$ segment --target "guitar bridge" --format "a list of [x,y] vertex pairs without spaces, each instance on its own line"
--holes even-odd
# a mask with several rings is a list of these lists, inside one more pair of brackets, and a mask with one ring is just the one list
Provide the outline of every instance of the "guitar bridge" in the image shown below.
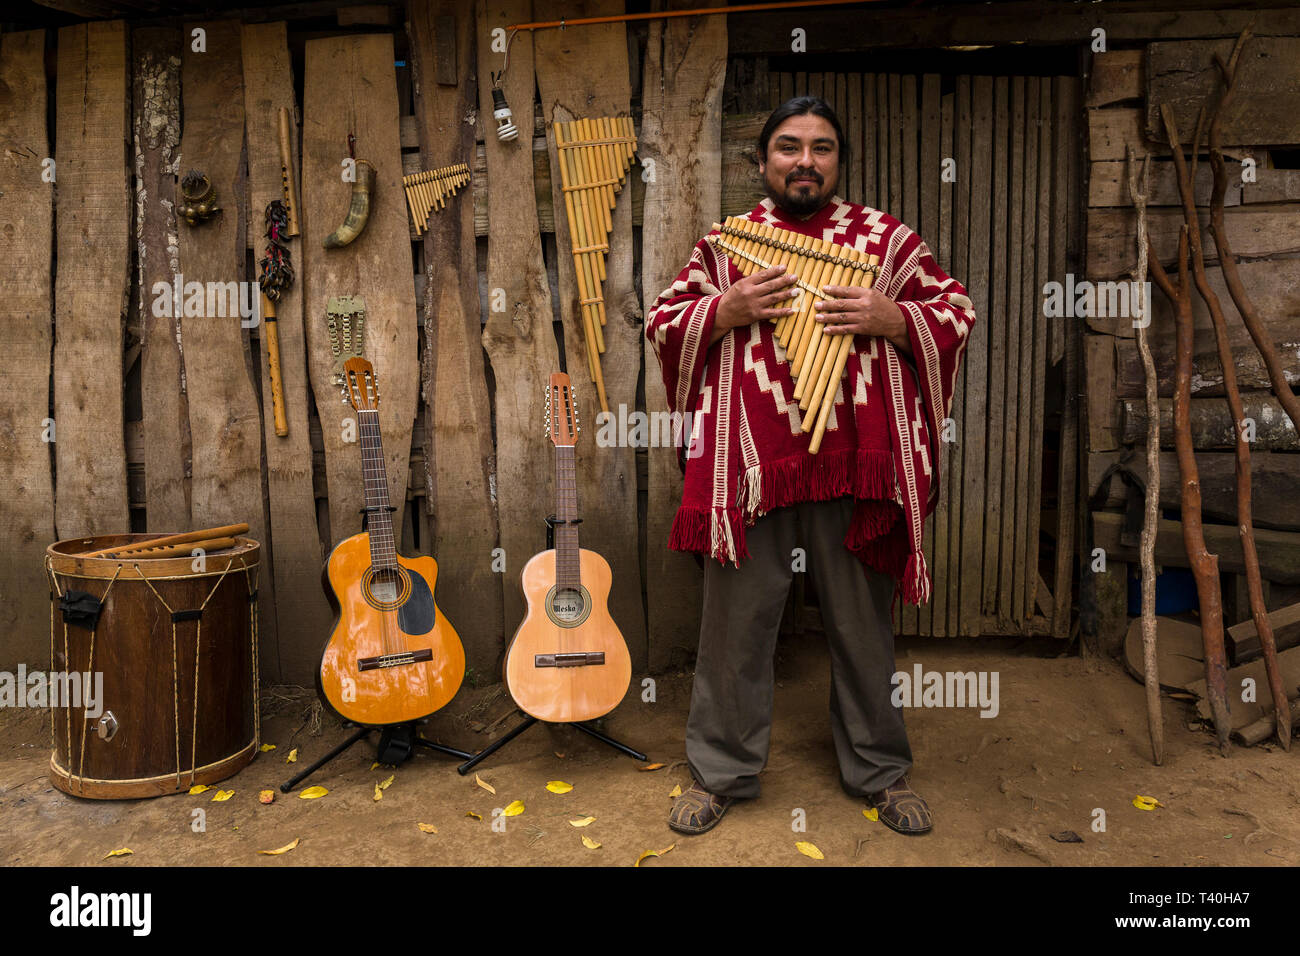
[[572,667],[592,665],[601,665],[605,663],[605,652],[567,652],[555,654],[536,654],[534,663],[536,667]]
[[400,666],[432,660],[432,650],[427,648],[413,651],[358,659],[357,666],[359,671]]

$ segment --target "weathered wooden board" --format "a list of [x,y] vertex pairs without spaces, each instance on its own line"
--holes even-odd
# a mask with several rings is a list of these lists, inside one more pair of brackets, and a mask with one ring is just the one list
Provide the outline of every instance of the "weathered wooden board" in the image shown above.
[[[939,200],[942,166],[941,139],[944,133],[941,114],[940,77],[936,74],[925,74],[920,81],[921,102],[918,117],[920,148],[918,172],[919,188],[919,222],[910,224],[928,245],[938,262],[941,248],[950,244],[950,237],[941,234],[939,224]],[[926,532],[933,540],[933,548],[926,542],[926,554],[934,579],[935,590],[945,587],[948,613],[947,633],[957,634],[959,583],[960,532],[953,533],[951,526],[959,522],[954,513],[959,514],[961,507],[959,498],[960,476],[951,474],[953,442],[941,442],[939,459],[941,490],[935,513],[927,523]],[[956,408],[949,412],[956,422],[963,413],[964,409]],[[929,611],[932,624],[935,606],[932,601],[922,612]],[[943,554],[942,577],[938,568],[940,550]]]
[[[281,680],[311,686],[319,667],[321,648],[329,632],[332,616],[319,582],[323,555],[316,517],[308,417],[309,396],[301,280],[294,283],[281,297],[276,306],[282,384],[289,430],[283,438],[275,434],[268,365],[264,355],[260,363],[267,487],[276,595]],[[265,255],[265,208],[270,201],[283,198],[278,126],[279,108],[288,108],[291,122],[292,177],[298,179],[296,103],[285,22],[243,26],[242,51],[250,217],[260,241],[254,246],[255,262]],[[296,270],[301,270],[303,243],[302,236],[288,240],[291,260]]]
[[[991,419],[989,429],[1003,428],[1004,452],[995,459],[1008,463],[1001,471],[1002,510],[999,531],[999,548],[997,606],[988,610],[1004,621],[1015,622],[1013,598],[1016,578],[1018,501],[1023,490],[1020,462],[1020,411],[1024,400],[1020,392],[1021,326],[1022,311],[1033,306],[1024,301],[1024,276],[1026,244],[1026,223],[1024,192],[1026,150],[1025,137],[1025,78],[1013,76],[1010,80],[1010,152],[1005,161],[1009,166],[1009,221],[1011,228],[1008,244],[1009,307],[1005,322],[1004,352],[991,367],[996,367],[1004,384],[1000,404],[989,402],[998,417]],[[996,163],[1003,161],[1003,157],[994,157]]]
[[[1255,432],[1252,449],[1287,451],[1300,451],[1300,436],[1278,401],[1269,393],[1242,393],[1243,412],[1246,419],[1254,422]],[[1236,430],[1226,401],[1214,398],[1195,398],[1190,403],[1191,429],[1194,447],[1198,449],[1234,448],[1236,441]],[[1120,401],[1120,441],[1125,444],[1133,444],[1144,439],[1147,426],[1147,414],[1144,400],[1125,399]],[[1172,399],[1161,399],[1161,447],[1173,447]]]
[[[525,614],[519,575],[526,560],[545,548],[544,517],[553,510],[545,489],[553,487],[554,457],[541,414],[549,375],[561,368],[552,322],[551,298],[534,200],[534,167],[527,152],[514,143],[501,143],[494,135],[486,138],[487,171],[493,188],[488,192],[490,231],[486,269],[489,307],[482,338],[493,372],[496,419],[496,500],[500,539],[507,560],[502,578],[505,637],[512,635]],[[479,110],[491,110],[490,72],[501,69],[501,53],[491,51],[492,30],[532,19],[532,0],[494,0],[490,8],[481,0],[477,5]],[[502,87],[518,127],[532,128],[534,110],[534,34],[524,31],[516,35],[510,49],[511,65]]]
[[[1258,528],[1255,533],[1261,576],[1273,582],[1290,585],[1300,585],[1300,533]],[[1219,572],[1242,574],[1245,568],[1237,526],[1205,523],[1204,530],[1207,550],[1218,557]],[[1124,517],[1123,513],[1095,512],[1095,546],[1106,549],[1108,563],[1115,561],[1137,561],[1138,549],[1121,545],[1120,534]],[[1181,522],[1162,518],[1158,527],[1154,561],[1160,565],[1188,567]]]
[[1300,170],[1290,169],[1280,169],[1256,168],[1251,171],[1255,181],[1243,183],[1241,190],[1241,202],[1246,203],[1291,202],[1300,200]]
[[[645,56],[640,161],[644,167],[653,159],[655,175],[646,188],[647,217],[642,233],[641,283],[644,315],[685,265],[695,244],[721,213],[721,136],[720,105],[726,59],[726,25],[723,17],[677,18],[650,24]],[[699,635],[701,573],[692,556],[668,550],[668,537],[682,494],[682,478],[675,447],[652,447],[648,449],[646,544],[646,602],[651,611],[648,616],[649,669],[656,672],[687,659],[695,651]],[[659,362],[650,341],[644,339],[646,411],[653,421],[668,409]]]
[[[1066,317],[1061,323],[1052,347],[1059,349],[1064,379],[1060,442],[1058,457],[1056,560],[1053,590],[1054,604],[1052,632],[1058,638],[1069,637],[1073,586],[1078,499],[1077,484],[1079,445],[1079,382],[1080,323],[1077,318]],[[1075,150],[1078,84],[1072,77],[1053,78],[1054,117],[1053,132],[1053,196],[1052,219],[1056,226],[1051,233],[1050,268],[1051,276],[1063,276],[1067,270],[1067,230],[1071,210],[1077,208],[1078,200],[1070,185],[1070,171]],[[1057,363],[1055,351],[1051,363]]]
[[[986,478],[986,462],[1000,461],[1000,432],[988,426],[992,378],[991,351],[995,335],[1004,323],[1005,307],[1001,299],[994,300],[995,284],[990,282],[990,260],[997,276],[1005,261],[1005,230],[993,227],[995,210],[1005,209],[1005,189],[997,189],[1002,176],[990,182],[987,173],[994,151],[1005,150],[1007,126],[995,109],[995,91],[1005,94],[1005,82],[996,89],[991,79],[959,77],[956,86],[954,135],[956,165],[953,269],[970,294],[976,317],[961,365],[965,388],[961,395],[963,422],[956,446],[964,461],[959,490],[961,509],[953,514],[961,521],[960,601],[962,633],[978,634],[989,588],[996,588],[996,545],[987,549],[1002,504],[993,487],[996,471]],[[988,235],[993,235],[993,257],[988,256]],[[980,198],[993,194],[993,208]],[[960,170],[972,170],[964,177]]]
[[[1128,165],[1125,160],[1094,162],[1090,164],[1088,205],[1094,207],[1132,207],[1128,179]],[[1149,159],[1148,207],[1165,206],[1182,206],[1173,160]],[[1198,205],[1208,206],[1213,183],[1213,174],[1208,162],[1200,162],[1197,167],[1195,198]],[[1229,178],[1224,200],[1225,207],[1241,205],[1244,186],[1239,176]]]
[[[1300,455],[1276,452],[1251,450],[1252,516],[1255,526],[1290,531],[1300,531],[1300,496],[1295,493],[1300,487]],[[1202,492],[1203,511],[1205,518],[1230,523],[1236,523],[1236,471],[1235,452],[1198,451],[1195,455]],[[1182,508],[1177,457],[1173,451],[1160,453],[1160,507],[1176,510]],[[1087,462],[1089,495],[1095,492],[1106,469],[1120,459],[1122,451],[1091,453]],[[1126,486],[1120,478],[1112,478],[1109,495],[1104,503],[1104,507],[1117,507],[1124,503]],[[1142,442],[1131,465],[1144,479],[1147,474],[1145,448]]]
[[132,32],[133,75],[133,143],[135,166],[134,220],[140,325],[143,329],[141,363],[142,419],[147,530],[166,533],[191,526],[188,473],[190,441],[188,401],[184,390],[179,318],[169,310],[154,309],[156,282],[171,289],[180,270],[178,229],[175,208],[180,138],[180,77],[182,37],[179,28],[148,28]]
[[[1037,119],[1038,159],[1036,194],[1037,225],[1034,275],[1031,277],[1034,307],[1025,311],[1025,320],[1033,331],[1029,409],[1030,432],[1026,548],[1026,579],[1022,619],[1029,620],[1037,607],[1035,593],[1043,584],[1039,568],[1039,532],[1041,523],[1042,481],[1044,446],[1044,412],[1048,349],[1047,332],[1050,321],[1042,318],[1041,291],[1048,277],[1052,200],[1052,140],[1053,110],[1051,80],[1043,78],[1034,81],[1038,86],[1038,115]],[[1050,593],[1039,597],[1052,598]]]
[[[504,646],[500,582],[492,566],[492,553],[498,542],[497,516],[490,483],[494,456],[479,307],[476,254],[470,191],[464,190],[431,216],[423,239],[428,280],[423,305],[426,350],[423,366],[423,412],[426,422],[426,504],[433,516],[433,554],[442,557],[439,606],[456,625],[466,652],[468,666],[483,674],[495,674]],[[467,161],[474,151],[474,127],[463,120],[479,106],[475,69],[475,14],[452,0],[413,0],[407,8],[414,76],[416,117],[421,131],[421,157],[426,169]],[[443,85],[438,79],[444,72],[460,78],[455,86]]]
[[1131,146],[1137,159],[1147,156],[1168,158],[1170,154],[1168,148],[1148,139],[1143,130],[1143,113],[1139,107],[1114,107],[1103,109],[1091,109],[1087,110],[1088,126],[1088,157],[1092,162],[1109,161],[1124,161],[1127,157],[1127,148]]
[[1084,390],[1087,406],[1087,449],[1094,452],[1115,449],[1119,442],[1115,385],[1115,338],[1106,335],[1084,336]]
[[758,171],[756,156],[756,141],[769,114],[765,113],[724,115],[722,119],[721,168],[722,198],[721,216],[742,215],[750,211],[765,195]]
[[[1288,205],[1245,205],[1225,210],[1225,225],[1234,253],[1242,257],[1259,257],[1300,252],[1300,206]],[[1088,216],[1088,277],[1094,279],[1114,278],[1128,273],[1133,265],[1136,231],[1136,212],[1130,209],[1090,209]],[[1170,208],[1148,209],[1147,226],[1150,244],[1167,268],[1176,261],[1178,236],[1184,222],[1181,210]],[[1218,261],[1217,247],[1208,232],[1208,211],[1201,210],[1202,241],[1206,263]]]
[[[1116,339],[1117,366],[1116,392],[1119,397],[1134,398],[1144,396],[1144,372],[1136,344],[1134,340]],[[1271,382],[1260,355],[1253,344],[1234,346],[1232,354],[1239,388],[1243,390],[1271,389]],[[1200,351],[1193,359],[1192,394],[1204,397],[1224,395],[1222,372],[1217,351]],[[1152,348],[1160,396],[1172,396],[1175,363],[1172,346],[1162,344],[1162,348]],[[1300,387],[1300,341],[1277,342],[1284,375],[1293,388]]]
[[[583,544],[607,557],[614,576],[609,608],[631,650],[634,672],[645,670],[647,659],[645,616],[640,590],[638,535],[629,532],[637,524],[635,453],[631,447],[601,448],[589,441],[577,452],[580,507],[584,513]],[[585,26],[581,31],[541,30],[535,37],[537,79],[547,123],[585,117],[628,115],[630,94],[626,26],[620,23]],[[642,363],[642,318],[632,278],[633,253],[628,188],[614,208],[603,294],[608,321],[603,333],[606,350],[601,359],[610,412],[618,416],[621,404],[629,414],[636,408],[636,391]],[[564,216],[557,216],[556,244],[560,251],[559,291],[569,374],[577,387],[578,415],[594,430],[599,402],[586,374],[585,341],[576,310],[577,294],[568,224]],[[580,3],[537,0],[533,14],[540,19],[621,14],[622,0],[586,0]],[[556,161],[553,133],[549,137],[553,167]],[[556,182],[557,209],[564,205]],[[634,166],[628,176],[640,175]]]
[[1144,49],[1115,50],[1094,54],[1092,58],[1092,68],[1084,104],[1091,109],[1142,97],[1145,89],[1143,71]]
[[[1243,48],[1237,67],[1234,98],[1220,116],[1221,142],[1225,145],[1300,145],[1300,37],[1252,37]],[[1167,142],[1159,108],[1166,103],[1172,106],[1180,136],[1187,140],[1195,126],[1197,115],[1206,102],[1222,89],[1222,80],[1213,58],[1216,54],[1226,62],[1235,44],[1233,39],[1151,43],[1148,47],[1146,86],[1146,133],[1152,140]]]
[[0,577],[5,598],[0,604],[0,633],[7,635],[0,656],[0,667],[11,670],[19,663],[37,664],[48,654],[45,632],[49,615],[48,582],[44,572],[44,549],[54,538],[54,498],[47,429],[53,312],[50,299],[53,202],[54,185],[42,179],[45,161],[50,154],[46,115],[47,101],[44,64],[45,30],[0,35],[0,224],[0,262],[5,263],[6,291],[0,299],[0,326],[5,329],[8,366],[6,373],[7,396],[0,410],[0,484],[5,490],[5,505],[0,514],[0,533],[7,544],[0,555]]
[[127,171],[129,89],[126,27],[120,20],[64,27],[59,30],[56,115],[57,166],[54,397],[56,429],[56,532],[61,538],[128,531],[128,511],[123,427],[122,324],[129,287],[129,236],[131,217]]
[[[195,50],[193,41],[184,46],[181,71],[182,109],[181,170],[198,169],[210,179],[223,212],[193,227],[180,223],[179,264],[187,287],[196,281],[206,288],[205,300],[199,314],[184,314],[180,320],[192,448],[191,521],[199,528],[247,521],[251,537],[263,544],[262,561],[273,566],[273,545],[264,508],[260,412],[248,362],[242,306],[255,304],[254,296],[227,294],[248,278],[245,273],[245,234],[241,220],[247,184],[243,160],[244,108],[240,25],[232,20],[185,25],[184,35],[193,38],[195,30],[204,30],[204,50]],[[269,568],[260,569],[259,661],[268,679],[279,678],[274,577]]]
[[1022,620],[1029,580],[1036,581],[1037,571],[1026,564],[1030,528],[1028,510],[1030,499],[1036,497],[1032,482],[1031,452],[1034,432],[1041,430],[1041,405],[1035,406],[1033,389],[1036,318],[1041,311],[1040,291],[1036,286],[1037,206],[1039,78],[1028,76],[1025,80],[1025,129],[1024,166],[1020,185],[1023,198],[1024,247],[1019,276],[1021,287],[1021,307],[1013,319],[1019,326],[1020,341],[1012,367],[1018,366],[1017,405],[1017,442],[1013,579],[1010,616],[1015,621]]
[[[329,494],[331,542],[359,532],[362,495],[360,446],[344,441],[345,421],[350,429],[355,413],[340,401],[326,323],[327,301],[334,296],[362,296],[367,307],[364,354],[376,369],[380,398],[379,409],[391,502],[402,508],[408,483],[409,456],[419,380],[416,315],[406,204],[402,181],[392,34],[370,34],[311,39],[306,42],[302,142],[302,199],[304,218],[299,277],[302,281],[309,375],[322,427]],[[323,249],[322,242],[343,220],[351,199],[351,183],[342,180],[350,133],[355,134],[356,156],[375,165],[376,177],[366,229],[351,244],[339,249]]]

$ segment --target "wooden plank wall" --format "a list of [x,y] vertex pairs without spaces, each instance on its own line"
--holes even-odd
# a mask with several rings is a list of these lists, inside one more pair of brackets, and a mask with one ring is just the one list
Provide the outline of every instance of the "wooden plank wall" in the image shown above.
[[[642,248],[641,283],[645,315],[689,258],[695,244],[720,217],[722,193],[721,124],[717,122],[726,67],[726,31],[723,17],[711,17],[694,24],[684,18],[651,24],[645,58],[645,76],[640,148],[641,166],[653,161],[654,176],[646,187]],[[647,507],[645,546],[647,606],[655,610],[647,618],[650,669],[660,670],[689,658],[694,651],[700,627],[700,573],[693,556],[669,551],[667,545],[676,509],[681,500],[682,480],[676,447],[648,448]],[[668,411],[658,359],[650,342],[643,337],[646,411],[651,415]]]
[[0,36],[0,224],[0,259],[11,271],[0,304],[0,327],[6,332],[7,397],[0,407],[0,483],[6,490],[6,502],[0,513],[0,530],[7,545],[0,554],[0,633],[7,635],[0,657],[0,667],[10,669],[19,661],[39,661],[48,651],[48,637],[35,623],[48,618],[48,586],[43,569],[44,551],[53,536],[51,450],[48,438],[48,395],[51,366],[52,308],[49,292],[52,273],[51,250],[54,183],[43,177],[50,154],[46,121],[45,31],[39,30]]
[[[1087,212],[1087,279],[1097,281],[1127,279],[1134,265],[1136,216],[1128,195],[1126,147],[1150,159],[1149,233],[1155,250],[1170,269],[1183,220],[1169,147],[1148,136],[1159,101],[1191,75],[1208,91],[1211,52],[1228,53],[1231,40],[1169,42],[1116,49],[1092,56],[1086,97],[1089,182]],[[1238,266],[1291,383],[1300,382],[1297,319],[1300,314],[1300,258],[1300,196],[1292,188],[1296,171],[1276,167],[1269,146],[1294,149],[1300,141],[1293,115],[1280,120],[1269,97],[1253,95],[1226,120],[1230,176],[1224,217],[1235,252],[1248,258]],[[1282,540],[1264,575],[1276,582],[1295,578],[1289,541],[1300,540],[1300,513],[1293,490],[1300,485],[1300,455],[1288,452],[1298,448],[1295,427],[1277,406],[1257,352],[1224,285],[1213,238],[1203,229],[1208,281],[1222,303],[1243,402],[1258,422],[1257,440],[1253,449],[1255,527],[1276,529]],[[1085,498],[1098,488],[1103,471],[1131,449],[1138,473],[1146,474],[1144,381],[1131,316],[1094,313],[1079,320],[1086,326],[1083,355]],[[1207,537],[1235,539],[1235,460],[1212,324],[1202,299],[1193,296],[1194,349],[1191,404],[1198,426],[1194,431]],[[1102,647],[1116,645],[1125,625],[1124,581],[1137,552],[1098,532],[1098,543],[1108,549],[1108,573],[1097,593],[1111,598],[1102,611]],[[1252,39],[1245,50],[1250,85],[1268,82],[1282,90],[1300,58],[1300,40],[1276,37]],[[1148,330],[1163,407],[1172,393],[1175,337],[1172,310],[1164,296],[1153,287],[1151,324]],[[1170,431],[1161,429],[1161,507],[1179,508],[1178,471]],[[1178,522],[1162,524],[1161,563],[1187,566]],[[1248,616],[1248,609],[1231,599],[1239,583],[1225,572],[1225,610],[1229,624]],[[1175,101],[1183,136],[1190,138],[1198,96]],[[1202,157],[1194,190],[1204,218],[1210,187],[1208,162]],[[1103,508],[1122,508],[1125,486],[1115,478]],[[1273,587],[1269,607],[1294,599],[1293,592]],[[1249,160],[1254,160],[1250,176],[1235,175]],[[1227,571],[1232,558],[1222,554],[1219,566]]]

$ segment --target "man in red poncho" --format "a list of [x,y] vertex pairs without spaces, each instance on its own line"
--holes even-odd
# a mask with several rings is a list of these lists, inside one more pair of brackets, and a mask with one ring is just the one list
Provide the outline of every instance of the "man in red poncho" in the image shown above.
[[878,809],[881,821],[902,833],[924,833],[932,827],[929,808],[904,777],[912,762],[901,710],[891,703],[894,659],[891,594],[917,605],[929,600],[932,585],[922,551],[922,524],[938,500],[938,432],[948,415],[958,366],[975,317],[964,287],[941,271],[920,237],[891,216],[835,197],[844,134],[832,109],[821,99],[802,96],[774,111],[758,141],[759,168],[768,196],[747,218],[879,256],[881,269],[871,289],[828,286],[814,316],[828,336],[855,335],[819,452],[811,455],[786,357],[769,321],[792,312],[784,258],[774,252],[773,267],[744,278],[722,249],[702,239],[673,285],[661,294],[647,317],[646,334],[658,354],[670,410],[689,422],[683,495],[668,546],[714,558],[705,562],[702,623],[687,734],[687,758],[696,782],[675,802],[668,824],[682,833],[701,833],[715,825],[734,799],[756,797],[770,739],[775,643],[801,540],[817,592],[832,659],[831,726],[844,788]]

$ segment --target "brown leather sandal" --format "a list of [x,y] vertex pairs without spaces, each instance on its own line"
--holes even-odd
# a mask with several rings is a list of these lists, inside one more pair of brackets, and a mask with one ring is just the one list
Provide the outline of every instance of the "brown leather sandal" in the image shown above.
[[927,803],[908,784],[905,775],[883,790],[868,795],[866,799],[878,812],[880,821],[897,832],[909,835],[919,835],[930,831],[932,827],[932,815]]
[[697,782],[693,782],[691,786],[677,798],[670,813],[668,823],[673,830],[688,835],[696,835],[708,831],[718,823],[734,798],[712,794],[707,791]]

